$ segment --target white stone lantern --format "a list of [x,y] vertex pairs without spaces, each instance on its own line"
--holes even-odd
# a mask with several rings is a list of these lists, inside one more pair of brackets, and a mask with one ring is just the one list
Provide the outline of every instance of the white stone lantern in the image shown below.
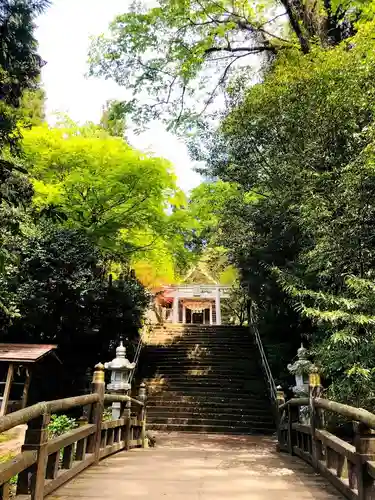
[[[136,364],[129,361],[126,357],[126,349],[122,342],[122,340],[116,350],[116,357],[111,361],[104,364],[105,369],[110,370],[111,374],[111,381],[107,386],[108,390],[113,393],[121,393],[125,394],[130,390],[131,386],[129,379],[130,372],[135,368]],[[116,419],[120,418],[121,407],[121,403],[112,403],[112,418]]]
[[[296,384],[292,389],[294,394],[298,398],[305,397],[309,397],[309,375],[314,367],[313,363],[308,359],[308,350],[301,343],[301,347],[297,351],[297,360],[292,364],[288,364],[287,367],[290,373],[294,375]],[[299,412],[300,410],[300,417],[302,423],[309,423],[309,411],[308,407],[301,406]]]
[[294,395],[298,397],[308,396],[309,390],[309,374],[314,364],[308,359],[308,352],[306,348],[305,349],[302,343],[297,352],[297,360],[292,364],[288,364],[287,367],[290,373],[294,375],[296,384],[293,388]]

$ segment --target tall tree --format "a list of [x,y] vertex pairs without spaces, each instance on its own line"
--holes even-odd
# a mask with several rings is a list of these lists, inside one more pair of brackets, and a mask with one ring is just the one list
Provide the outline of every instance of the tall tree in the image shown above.
[[122,138],[111,136],[100,127],[65,127],[52,129],[44,126],[25,131],[23,143],[25,163],[33,176],[36,193],[34,201],[40,211],[46,211],[50,207],[54,207],[64,214],[67,226],[84,230],[94,242],[116,258],[130,259],[134,252],[143,252],[152,249],[158,238],[170,237],[168,208],[178,192],[172,167],[166,160],[143,154],[127,145]]
[[[64,364],[63,373],[50,378],[61,380],[61,395],[70,395],[77,392],[77,385],[88,367],[93,367],[99,360],[109,359],[115,343],[119,341],[120,337],[132,339],[136,336],[140,324],[143,311],[149,300],[147,293],[137,280],[125,275],[109,282],[105,261],[100,251],[87,237],[83,231],[55,227],[49,223],[40,225],[37,232],[24,238],[19,254],[19,265],[10,270],[8,286],[17,297],[19,317],[14,320],[12,325],[2,332],[3,338],[14,341],[32,343],[52,343],[58,345],[58,355]],[[55,383],[44,380],[39,389],[39,397],[56,397],[57,388]]]
[[[325,373],[336,378],[332,387],[336,397],[353,401],[353,393],[336,391],[340,384],[344,387],[355,378],[355,384],[368,387],[367,395],[361,394],[361,401],[369,402],[374,389],[367,370],[373,358],[362,358],[367,350],[357,347],[344,356],[351,342],[372,342],[373,319],[366,322],[366,317],[373,314],[368,305],[372,299],[371,284],[374,278],[374,170],[373,158],[374,142],[374,42],[371,35],[375,22],[359,23],[357,35],[329,50],[316,47],[308,57],[294,50],[280,55],[263,82],[248,89],[242,102],[238,105],[234,95],[233,106],[223,122],[218,136],[212,140],[209,150],[210,175],[219,175],[223,180],[239,183],[245,193],[254,190],[259,196],[251,203],[233,200],[227,207],[221,223],[229,253],[242,271],[243,279],[248,282],[251,297],[258,305],[261,334],[274,331],[273,335],[293,336],[305,334],[313,344]],[[287,287],[280,286],[271,272],[273,266],[299,282],[300,296],[296,298]],[[354,274],[354,283],[361,283],[361,289],[355,294],[345,284],[347,274]],[[336,311],[339,307],[348,314],[346,323]],[[336,359],[323,350],[329,347],[341,359]]]
[[19,152],[19,142],[21,135],[18,122],[22,116],[22,99],[26,92],[32,91],[37,88],[40,71],[43,62],[37,52],[37,45],[34,35],[34,20],[50,3],[46,0],[1,0],[0,5],[0,125],[0,280],[0,320],[2,328],[8,324],[9,320],[17,314],[17,309],[13,295],[6,286],[6,275],[16,261],[16,250],[20,245],[20,227],[25,218],[24,208],[31,202],[33,191],[32,186],[24,172],[16,163],[19,159],[14,159]]
[[9,146],[14,150],[20,135],[17,126],[18,115],[16,111],[20,106],[23,94],[26,90],[37,88],[40,71],[43,61],[37,52],[37,44],[34,34],[34,21],[37,15],[41,14],[49,4],[49,0],[2,0],[0,7],[0,90],[1,94],[0,111],[2,118],[0,126],[0,147]]
[[156,7],[146,9],[136,2],[129,13],[117,16],[110,26],[110,36],[101,35],[93,42],[90,53],[92,75],[109,77],[133,92],[133,97],[127,101],[124,111],[131,114],[136,123],[143,123],[155,118],[166,118],[172,126],[199,120],[211,109],[220,102],[217,98],[226,87],[228,78],[236,74],[241,75],[241,82],[253,80],[261,62],[265,63],[275,59],[276,55],[294,47],[307,54],[318,40],[324,46],[333,45],[353,33],[353,20],[362,7],[327,1],[307,2],[300,0],[287,0],[249,3],[243,0],[195,0],[183,1],[160,0]]

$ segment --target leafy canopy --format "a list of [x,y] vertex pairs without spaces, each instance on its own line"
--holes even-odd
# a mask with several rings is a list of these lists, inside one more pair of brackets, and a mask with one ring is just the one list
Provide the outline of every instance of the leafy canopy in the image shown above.
[[35,196],[34,201],[40,212],[53,206],[63,213],[68,227],[84,229],[89,236],[102,247],[124,255],[131,254],[135,247],[144,247],[143,241],[136,243],[143,233],[146,247],[152,245],[152,239],[164,234],[166,230],[167,215],[166,211],[170,199],[176,191],[175,178],[169,163],[162,159],[144,155],[127,145],[122,139],[108,135],[105,131],[97,127],[50,128],[43,126],[34,128],[24,133],[23,145],[26,164],[34,179]]
[[130,114],[136,123],[146,123],[153,119],[165,118],[171,126],[190,124],[201,120],[209,110],[214,110],[222,101],[222,96],[229,78],[234,75],[240,76],[241,85],[251,81],[262,63],[269,63],[280,53],[297,46],[306,55],[314,44],[333,45],[354,32],[352,20],[362,8],[359,4],[349,9],[342,3],[320,1],[308,3],[301,0],[257,1],[252,3],[242,0],[159,0],[156,7],[146,8],[138,2],[132,5],[130,12],[117,16],[110,26],[109,35],[102,35],[93,41],[90,52],[90,75],[113,79],[132,93],[124,108],[124,112]]

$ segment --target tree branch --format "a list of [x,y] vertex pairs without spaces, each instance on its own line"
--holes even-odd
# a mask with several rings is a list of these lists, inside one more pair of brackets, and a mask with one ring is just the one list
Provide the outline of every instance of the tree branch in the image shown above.
[[229,46],[223,47],[213,47],[206,49],[205,54],[209,54],[211,53],[223,51],[235,53],[236,52],[247,52],[248,54],[253,53],[258,53],[268,51],[274,53],[276,53],[276,48],[271,45],[262,45],[264,46],[244,47],[233,47]]

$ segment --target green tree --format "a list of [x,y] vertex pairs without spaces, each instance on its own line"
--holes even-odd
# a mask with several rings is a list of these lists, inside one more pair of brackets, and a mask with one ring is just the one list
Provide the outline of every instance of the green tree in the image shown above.
[[113,100],[107,102],[103,110],[102,116],[100,121],[100,125],[103,129],[107,131],[109,135],[116,137],[124,137],[125,132],[126,128],[126,124],[124,116],[125,113],[124,104],[117,100]]
[[[131,91],[133,96],[126,104],[124,111],[132,114],[132,118],[138,123],[147,122],[151,119],[167,117],[175,125],[198,120],[203,116],[226,86],[228,79],[235,74],[241,75],[241,80],[251,81],[260,60],[253,55],[261,56],[263,63],[271,61],[279,54],[296,47],[306,55],[317,42],[324,46],[334,45],[354,32],[353,23],[363,7],[360,3],[348,5],[344,2],[318,1],[310,4],[299,0],[282,0],[281,4],[273,1],[249,3],[242,0],[227,2],[222,0],[182,1],[160,0],[157,6],[145,10],[140,4],[134,4],[130,12],[117,16],[110,26],[110,36],[102,35],[93,41],[90,52],[91,75],[111,78]],[[145,101],[143,94],[151,98]]]
[[59,208],[66,217],[66,226],[85,230],[89,237],[104,249],[119,256],[128,257],[135,251],[153,247],[153,239],[166,234],[168,218],[166,210],[176,190],[175,177],[169,163],[162,159],[146,155],[128,146],[121,138],[113,137],[98,127],[49,128],[45,126],[25,131],[23,143],[25,162],[34,178],[36,194],[34,202],[40,211],[51,205]]
[[[232,260],[240,268],[242,279],[249,284],[251,298],[257,302],[261,334],[267,343],[277,345],[277,338],[288,336],[289,344],[295,343],[302,333],[316,344],[316,353],[324,336],[308,316],[293,307],[294,301],[276,282],[269,268],[275,266],[299,280],[303,289],[344,298],[348,295],[344,277],[350,273],[361,279],[372,279],[374,266],[373,221],[374,200],[373,163],[374,70],[373,21],[358,24],[358,33],[352,38],[328,50],[315,46],[307,57],[296,50],[280,55],[264,80],[246,91],[243,101],[238,104],[234,86],[231,106],[219,132],[207,146],[210,175],[218,175],[225,181],[239,183],[245,195],[254,191],[259,195],[249,204],[238,198],[227,205],[220,222],[225,245]],[[325,356],[323,369],[328,372],[335,357]],[[342,358],[342,378],[349,364]],[[330,335],[329,327],[325,327],[326,334]],[[369,396],[373,389],[369,383]]]
[[[62,393],[71,395],[77,391],[77,385],[88,367],[92,367],[100,360],[109,359],[114,345],[120,337],[132,339],[137,336],[137,329],[140,325],[143,311],[150,299],[141,284],[130,276],[123,275],[110,283],[108,279],[108,267],[105,259],[98,248],[89,240],[84,232],[73,229],[57,228],[48,223],[39,225],[38,230],[24,239],[22,246],[19,250],[19,265],[8,271],[8,288],[17,298],[19,316],[3,333],[3,338],[18,342],[58,344],[58,354],[64,365],[63,373],[56,373],[56,378],[60,380]],[[56,397],[57,386],[44,381],[39,388],[39,397]]]
[[0,6],[0,86],[2,97],[0,104],[0,113],[2,117],[0,128],[0,146],[3,151],[4,145],[15,151],[20,137],[20,132],[17,126],[19,115],[17,111],[20,107],[24,91],[37,88],[39,75],[43,62],[37,52],[37,43],[34,37],[34,21],[36,16],[42,13],[49,4],[49,0],[35,0],[31,1],[21,0],[3,0]]
[[34,35],[34,20],[50,3],[46,0],[35,0],[30,2],[22,0],[3,0],[0,6],[0,89],[1,93],[0,108],[0,263],[0,323],[3,328],[7,326],[10,320],[18,314],[15,296],[7,287],[7,273],[12,271],[17,261],[17,250],[22,242],[21,228],[26,219],[25,208],[30,204],[33,194],[33,189],[23,169],[19,167],[19,143],[21,132],[18,123],[22,116],[22,100],[26,93],[32,91],[37,88],[40,71],[43,62],[37,52],[37,45]]
[[375,315],[374,305],[375,283],[373,277],[366,279],[350,276],[345,279],[345,283],[339,295],[334,295],[321,290],[315,291],[304,288],[302,283],[282,272],[278,269],[274,269],[275,277],[287,294],[292,298],[299,313],[310,320],[316,327],[312,349],[316,360],[326,380],[329,384],[328,395],[334,399],[344,401],[355,406],[368,408],[372,412],[375,406],[375,372],[374,368],[375,358]]
[[20,121],[24,127],[29,127],[33,126],[40,125],[45,121],[45,102],[46,96],[44,91],[42,88],[38,88],[35,90],[28,90],[24,92],[22,96],[20,112],[21,112]]

